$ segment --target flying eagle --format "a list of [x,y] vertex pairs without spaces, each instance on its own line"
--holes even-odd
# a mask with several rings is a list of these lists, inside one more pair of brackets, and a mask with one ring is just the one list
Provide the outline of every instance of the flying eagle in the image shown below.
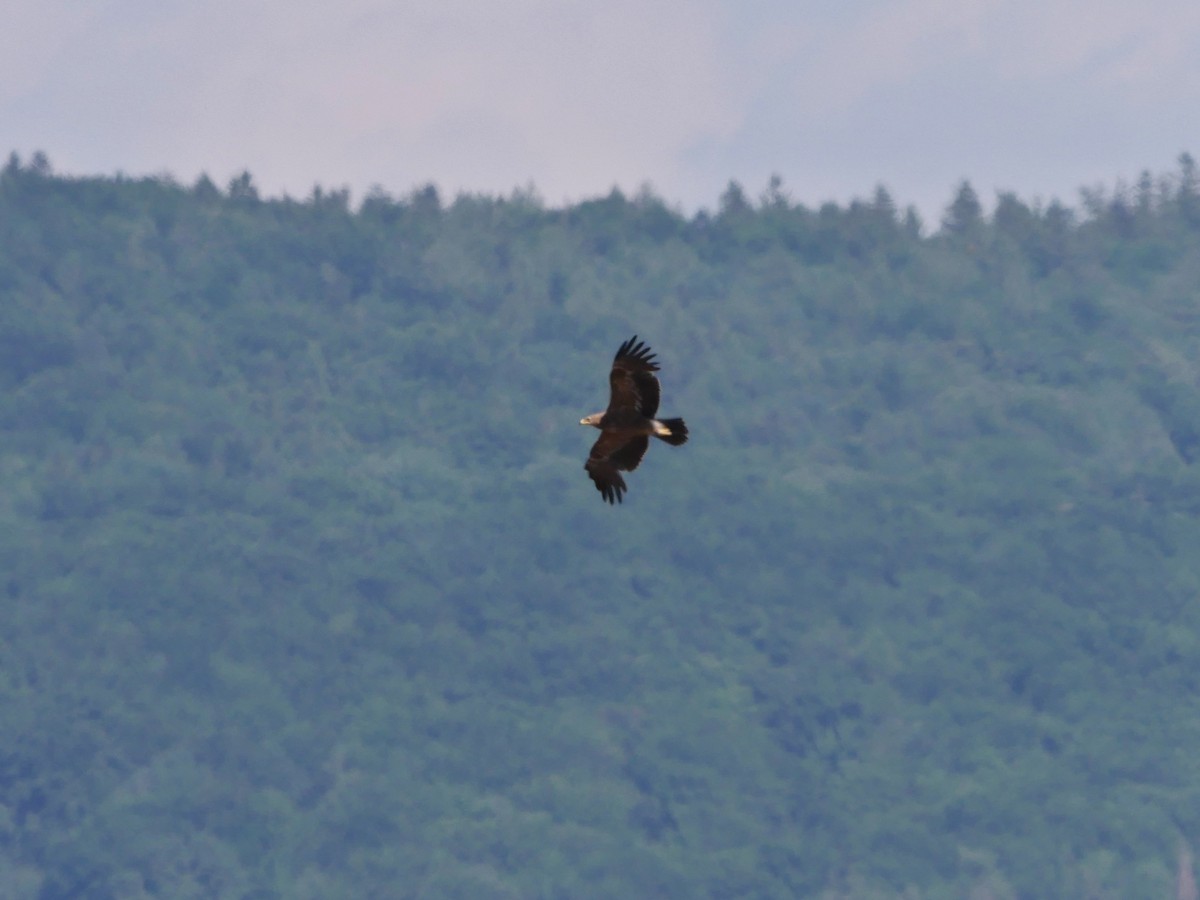
[[604,499],[610,504],[621,501],[627,486],[619,471],[632,471],[637,468],[648,448],[649,436],[654,436],[674,446],[682,445],[688,440],[688,430],[682,418],[654,419],[660,400],[660,383],[654,374],[659,368],[651,349],[634,336],[620,346],[614,358],[610,378],[611,395],[607,410],[587,416],[580,421],[580,425],[592,425],[602,433],[591,449],[585,468]]

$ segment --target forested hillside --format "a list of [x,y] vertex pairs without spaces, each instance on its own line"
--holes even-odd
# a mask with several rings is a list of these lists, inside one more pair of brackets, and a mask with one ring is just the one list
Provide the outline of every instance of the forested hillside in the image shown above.
[[[151,179],[58,177],[40,156],[10,160],[0,177],[0,890],[4,898],[821,898],[1170,898],[1200,834],[1200,181],[1190,156],[1172,173],[1082,194],[1078,205],[984,198],[962,183],[939,224],[898,209],[883,188],[865,202],[806,209],[774,181],[757,197],[732,184],[713,212],[685,215],[649,192],[546,209],[533,193],[446,198],[430,187],[400,198],[315,190],[305,201],[261,198],[248,174],[223,187]],[[686,417],[693,439],[683,448],[652,447],[619,507],[605,505],[581,467],[596,433],[576,422],[605,403],[611,354],[635,332],[660,355],[664,414]]]

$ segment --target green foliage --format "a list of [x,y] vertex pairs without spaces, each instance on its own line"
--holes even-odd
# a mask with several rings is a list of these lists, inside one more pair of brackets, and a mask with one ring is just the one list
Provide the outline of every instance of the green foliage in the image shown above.
[[[812,210],[792,202],[776,178],[757,201],[732,182],[714,212],[685,217],[648,191],[546,210],[531,193],[445,200],[430,186],[399,199],[375,191],[355,210],[345,192],[316,190],[305,201],[263,199],[246,173],[231,182],[56,178],[44,156],[24,165],[14,155],[0,175],[0,895],[47,900],[71,897],[1163,897],[1172,890],[1178,849],[1200,830],[1200,605],[1196,275],[1200,270],[1196,164],[1185,155],[1177,175],[1084,194],[1082,211],[1000,196],[991,215],[964,181],[933,236],[880,187],[870,200]],[[650,453],[619,509],[601,504],[581,468],[590,438],[573,424],[606,399],[605,368],[617,343],[638,331],[664,360],[664,413],[688,418],[692,443]]]

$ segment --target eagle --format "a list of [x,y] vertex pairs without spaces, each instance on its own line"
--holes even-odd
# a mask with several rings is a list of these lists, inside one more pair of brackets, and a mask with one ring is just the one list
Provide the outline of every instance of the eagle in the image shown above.
[[660,400],[660,384],[654,373],[660,370],[649,347],[635,335],[620,346],[614,358],[609,378],[611,391],[608,409],[584,417],[579,424],[593,426],[602,432],[592,447],[584,467],[606,502],[621,502],[626,485],[620,471],[632,471],[637,468],[648,448],[650,435],[675,447],[688,441],[688,430],[682,418],[655,419]]

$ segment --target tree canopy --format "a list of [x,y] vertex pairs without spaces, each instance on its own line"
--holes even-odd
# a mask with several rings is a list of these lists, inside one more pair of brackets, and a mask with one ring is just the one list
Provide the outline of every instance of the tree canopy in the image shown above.
[[[881,187],[867,200],[807,209],[773,181],[758,200],[733,183],[714,210],[685,215],[648,190],[547,209],[533,193],[445,198],[430,186],[401,197],[315,189],[306,200],[262,197],[248,172],[230,182],[58,177],[44,156],[9,159],[0,180],[0,895],[17,898],[283,897],[560,898],[1167,897],[1200,832],[1200,323],[1200,197],[1194,161],[1183,155],[1177,172],[1083,192],[1077,206],[982,198],[964,181],[932,234]],[[686,412],[693,439],[679,453],[650,455],[623,507],[601,505],[581,466],[593,435],[575,424],[608,396],[604,375],[615,344],[636,331],[670,362],[671,407]]]

